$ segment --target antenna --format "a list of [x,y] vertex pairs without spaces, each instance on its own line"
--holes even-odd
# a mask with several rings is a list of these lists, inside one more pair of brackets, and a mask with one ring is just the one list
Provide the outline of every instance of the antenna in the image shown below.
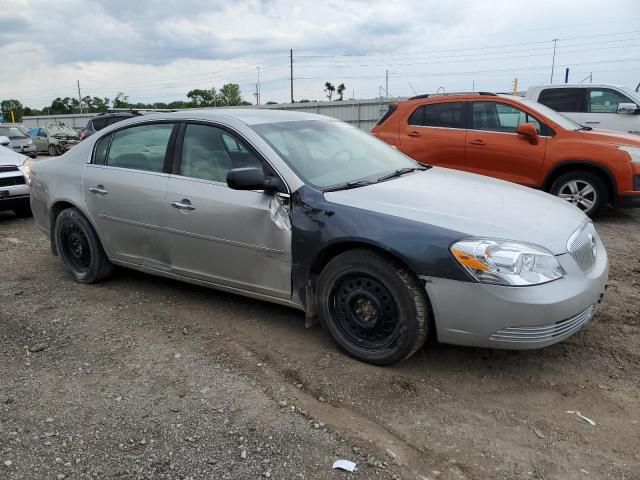
[[414,95],[418,95],[415,89],[411,83],[412,82],[408,82],[408,83],[414,94]]

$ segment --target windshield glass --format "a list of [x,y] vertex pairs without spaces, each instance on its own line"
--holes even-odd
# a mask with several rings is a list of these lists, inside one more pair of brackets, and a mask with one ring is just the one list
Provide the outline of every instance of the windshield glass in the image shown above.
[[23,139],[27,136],[21,132],[17,127],[0,127],[0,136],[5,136],[9,137],[10,140],[16,140]]
[[410,168],[419,166],[416,162],[378,139],[345,123],[319,120],[295,121],[253,125],[252,129],[260,135],[305,182],[319,188],[323,188],[369,178],[375,179],[384,174],[403,168]]
[[520,102],[549,119],[561,127],[566,130],[578,130],[583,128],[581,125],[552,109],[542,104],[526,99],[519,99]]
[[620,89],[631,98],[630,99],[636,103],[638,105],[640,105],[640,93],[634,91],[628,88],[624,87]]

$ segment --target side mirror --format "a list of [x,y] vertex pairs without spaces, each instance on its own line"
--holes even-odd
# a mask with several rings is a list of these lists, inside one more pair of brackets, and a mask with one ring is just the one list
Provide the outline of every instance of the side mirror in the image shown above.
[[0,136],[0,146],[7,147],[10,145],[11,141],[7,136]]
[[516,129],[516,133],[527,137],[532,144],[538,144],[538,134],[535,125],[532,123],[520,123]]
[[265,176],[262,168],[248,167],[246,168],[237,168],[229,170],[227,174],[227,184],[229,188],[237,190],[263,190],[267,192],[285,191],[283,183],[278,177],[270,176]]
[[634,103],[619,103],[617,109],[617,113],[627,114],[631,114],[640,113],[640,107]]

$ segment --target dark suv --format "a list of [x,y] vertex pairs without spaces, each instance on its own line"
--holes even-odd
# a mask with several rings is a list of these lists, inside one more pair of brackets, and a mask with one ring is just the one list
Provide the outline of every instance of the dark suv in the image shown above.
[[80,135],[80,139],[83,140],[87,138],[96,132],[110,125],[136,116],[141,115],[141,113],[134,111],[128,112],[116,112],[102,113],[90,119]]

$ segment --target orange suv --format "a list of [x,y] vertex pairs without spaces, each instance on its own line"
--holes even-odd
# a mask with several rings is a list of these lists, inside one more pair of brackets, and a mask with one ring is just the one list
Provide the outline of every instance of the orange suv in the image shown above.
[[633,135],[584,127],[543,105],[520,97],[482,92],[471,94],[423,95],[390,105],[389,109],[372,130],[372,134],[392,145],[421,163],[462,170],[494,177],[547,191],[574,204],[587,214],[593,217],[609,204],[619,207],[640,207],[640,138]]

